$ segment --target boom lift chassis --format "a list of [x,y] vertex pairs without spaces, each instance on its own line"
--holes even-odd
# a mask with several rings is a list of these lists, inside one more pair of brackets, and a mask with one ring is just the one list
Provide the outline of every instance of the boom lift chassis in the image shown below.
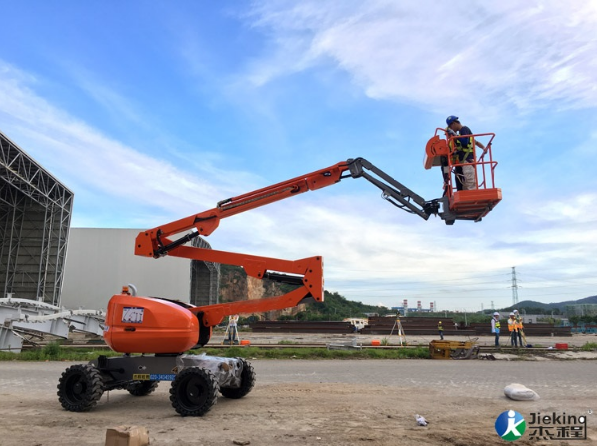
[[[430,215],[438,215],[450,225],[457,217],[447,207],[447,198],[427,201],[363,158],[356,158],[255,191],[219,202],[215,208],[138,234],[135,246],[135,255],[157,258],[167,255],[212,262],[241,266],[249,276],[296,285],[294,290],[277,297],[204,306],[195,306],[172,300],[135,296],[135,290],[124,287],[123,292],[112,297],[108,305],[103,338],[112,349],[124,355],[119,357],[101,357],[85,365],[73,365],[62,374],[58,386],[59,400],[65,410],[78,412],[90,410],[107,390],[124,389],[135,396],[144,396],[154,391],[160,381],[171,381],[170,398],[173,407],[181,416],[203,416],[215,404],[218,391],[226,398],[241,398],[250,392],[255,382],[255,373],[249,362],[240,358],[233,359],[182,354],[194,347],[201,347],[208,343],[213,327],[221,323],[224,317],[232,314],[261,312],[292,307],[301,303],[323,301],[323,258],[318,256],[292,261],[186,246],[194,237],[210,235],[218,226],[221,219],[312,190],[320,189],[337,183],[345,178],[365,178],[382,191],[382,198],[402,209],[427,220]],[[173,240],[169,237],[184,234]]]

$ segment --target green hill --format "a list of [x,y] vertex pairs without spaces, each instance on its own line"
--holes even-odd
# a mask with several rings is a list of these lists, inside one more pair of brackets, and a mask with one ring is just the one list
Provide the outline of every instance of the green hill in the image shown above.
[[535,301],[527,300],[519,302],[517,305],[507,307],[499,310],[504,312],[516,309],[520,311],[524,310],[529,314],[551,314],[552,310],[554,314],[561,314],[565,312],[567,306],[576,305],[597,304],[597,296],[590,296],[582,299],[551,303],[548,304]]
[[360,302],[348,300],[336,292],[330,292],[326,290],[324,293],[324,302],[315,302],[307,305],[307,310],[300,312],[295,316],[284,316],[280,318],[282,320],[287,319],[298,320],[325,321],[339,321],[349,317],[364,318],[366,313],[384,313],[388,311],[387,308],[382,308],[377,306],[367,305]]

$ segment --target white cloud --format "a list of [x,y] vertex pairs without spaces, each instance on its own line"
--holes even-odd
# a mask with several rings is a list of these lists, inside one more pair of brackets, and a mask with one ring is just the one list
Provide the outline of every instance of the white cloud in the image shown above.
[[[597,264],[594,253],[597,242],[597,230],[589,219],[584,217],[579,209],[591,209],[595,196],[582,196],[570,202],[553,203],[553,209],[548,209],[548,201],[535,202],[527,217],[521,212],[511,225],[503,224],[493,215],[487,216],[487,223],[458,222],[450,228],[434,217],[427,222],[398,210],[381,200],[365,196],[333,195],[333,202],[328,201],[327,191],[307,194],[264,209],[237,216],[222,222],[221,232],[214,234],[214,247],[235,251],[240,245],[253,254],[294,260],[315,255],[323,255],[325,264],[326,288],[353,299],[372,304],[382,301],[391,306],[400,303],[403,298],[422,300],[425,307],[434,299],[442,309],[459,301],[461,307],[479,309],[482,302],[487,309],[493,300],[496,307],[505,307],[511,303],[510,272],[513,265],[521,274],[539,271],[547,277],[527,281],[520,293],[521,297],[544,301],[555,301],[589,296],[594,288],[587,280]],[[509,212],[505,220],[513,220]],[[363,181],[363,190],[370,185]],[[545,216],[538,219],[534,213]]]
[[[596,24],[588,2],[573,7],[551,3],[522,11],[511,2],[487,3],[467,11],[460,3],[424,5],[404,2],[353,2],[329,3],[299,2],[263,4],[258,8],[256,25],[272,31],[273,49],[269,57],[254,61],[249,74],[254,85],[263,85],[280,76],[330,61],[347,72],[372,97],[404,101],[438,108],[458,100],[465,107],[484,106],[492,101],[525,109],[542,106],[546,101],[559,100],[562,107],[592,107],[595,103],[595,60],[586,56],[596,52],[591,26]],[[449,228],[436,219],[426,222],[402,212],[377,199],[335,194],[333,204],[328,201],[324,190],[226,220],[209,240],[214,248],[292,260],[322,254],[326,262],[326,280],[332,290],[369,303],[383,301],[393,306],[395,302],[376,295],[385,293],[399,299],[427,294],[441,300],[466,298],[464,284],[471,275],[509,271],[511,266],[543,267],[556,274],[559,260],[566,259],[566,274],[577,274],[581,267],[594,272],[595,229],[578,233],[572,222],[591,225],[596,197],[590,193],[568,201],[528,203],[516,213],[547,226],[539,229],[514,222],[491,234],[495,214],[488,216],[489,225],[460,222]],[[220,199],[269,184],[247,172],[229,172],[222,159],[210,158],[185,170],[113,139],[48,102],[35,91],[36,78],[0,62],[0,119],[7,134],[27,150],[34,148],[36,159],[77,185],[75,192],[91,190],[95,199],[131,203],[131,214],[120,221],[136,220],[144,228],[150,220],[138,217],[140,207],[151,207],[161,223],[210,208]],[[130,120],[138,122],[144,119],[130,102],[96,82],[87,86],[87,91],[109,109],[125,111]],[[492,285],[497,294],[508,297],[507,283]],[[594,146],[586,143],[586,154],[594,153]],[[97,201],[97,208],[110,205]]]
[[575,2],[573,6],[559,1],[497,2],[400,2],[387,0],[371,1],[322,2],[313,0],[298,2],[261,1],[256,3],[251,19],[254,26],[264,30],[274,49],[251,65],[248,76],[257,85],[262,85],[280,76],[304,70],[324,61],[330,62],[349,73],[370,97],[411,103],[433,109],[444,108],[457,102],[462,110],[488,113],[490,108],[514,107],[522,111],[540,108],[552,102],[558,108],[593,108],[597,102],[597,57],[597,40],[593,37],[597,26],[597,5],[593,2]]
[[588,159],[597,155],[597,130],[595,130],[584,136],[584,141],[576,148],[573,151],[569,156],[571,163],[577,162],[581,160]]
[[79,87],[91,98],[97,103],[101,105],[111,116],[118,117],[118,121],[125,121],[127,125],[133,124],[146,129],[150,126],[147,121],[146,117],[139,114],[138,109],[130,99],[114,90],[113,88],[109,88],[97,79],[94,74],[80,67],[73,68],[72,64],[68,68],[70,74]]
[[[434,218],[426,221],[397,209],[380,199],[372,199],[368,196],[335,195],[330,203],[325,190],[308,196],[304,195],[268,208],[233,217],[222,223],[220,231],[211,237],[214,248],[235,251],[242,244],[251,254],[295,260],[316,255],[323,256],[326,288],[353,299],[375,304],[380,297],[387,296],[386,304],[396,305],[396,299],[420,294],[441,284],[446,293],[438,300],[452,298],[464,289],[459,281],[465,284],[470,276],[510,270],[515,261],[532,261],[532,253],[522,254],[513,247],[497,249],[492,246],[495,240],[481,227],[469,228],[470,223],[460,222],[458,231],[453,227],[447,228],[441,220]],[[502,285],[498,291],[508,291]],[[363,189],[369,185],[364,181]]]
[[179,217],[196,212],[198,207],[208,209],[217,205],[213,197],[225,197],[237,192],[239,185],[234,183],[231,178],[247,180],[255,180],[251,175],[234,176],[234,172],[228,172],[226,176],[219,177],[217,185],[211,180],[214,175],[221,175],[221,170],[211,168],[209,163],[201,168],[197,165],[193,165],[196,175],[185,172],[162,158],[158,159],[121,143],[104,135],[98,130],[49,103],[29,86],[36,84],[34,77],[0,61],[0,114],[3,124],[2,130],[19,145],[23,145],[42,165],[59,178],[69,178],[67,186],[77,185],[79,189],[90,192],[107,207],[114,198],[140,206],[152,207],[170,215],[176,212]]
[[[591,211],[597,208],[597,193],[579,193],[581,194],[570,197],[566,200],[551,200],[542,206],[542,212],[539,218],[549,221],[557,221],[565,224],[576,223],[574,224],[589,223],[597,223],[597,215]],[[578,241],[586,239],[586,232],[570,234]],[[597,226],[594,229],[597,234]]]

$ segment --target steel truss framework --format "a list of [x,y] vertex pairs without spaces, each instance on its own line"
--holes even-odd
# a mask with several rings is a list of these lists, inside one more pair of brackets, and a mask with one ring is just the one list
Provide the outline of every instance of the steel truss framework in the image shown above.
[[[190,304],[200,306],[216,304],[219,302],[219,292],[220,264],[206,261],[191,260],[191,273]],[[210,245],[204,238],[198,237],[192,240],[192,246],[207,249],[211,249]]]
[[0,299],[12,295],[17,298],[34,300],[60,307],[60,299],[74,194],[45,170],[0,131]]

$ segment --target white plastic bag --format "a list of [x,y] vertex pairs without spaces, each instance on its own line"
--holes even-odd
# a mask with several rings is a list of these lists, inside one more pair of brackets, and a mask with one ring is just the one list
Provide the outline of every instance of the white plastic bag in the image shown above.
[[541,397],[534,391],[521,384],[516,383],[512,383],[504,388],[504,394],[509,398],[514,400],[523,401],[532,401],[537,400]]

